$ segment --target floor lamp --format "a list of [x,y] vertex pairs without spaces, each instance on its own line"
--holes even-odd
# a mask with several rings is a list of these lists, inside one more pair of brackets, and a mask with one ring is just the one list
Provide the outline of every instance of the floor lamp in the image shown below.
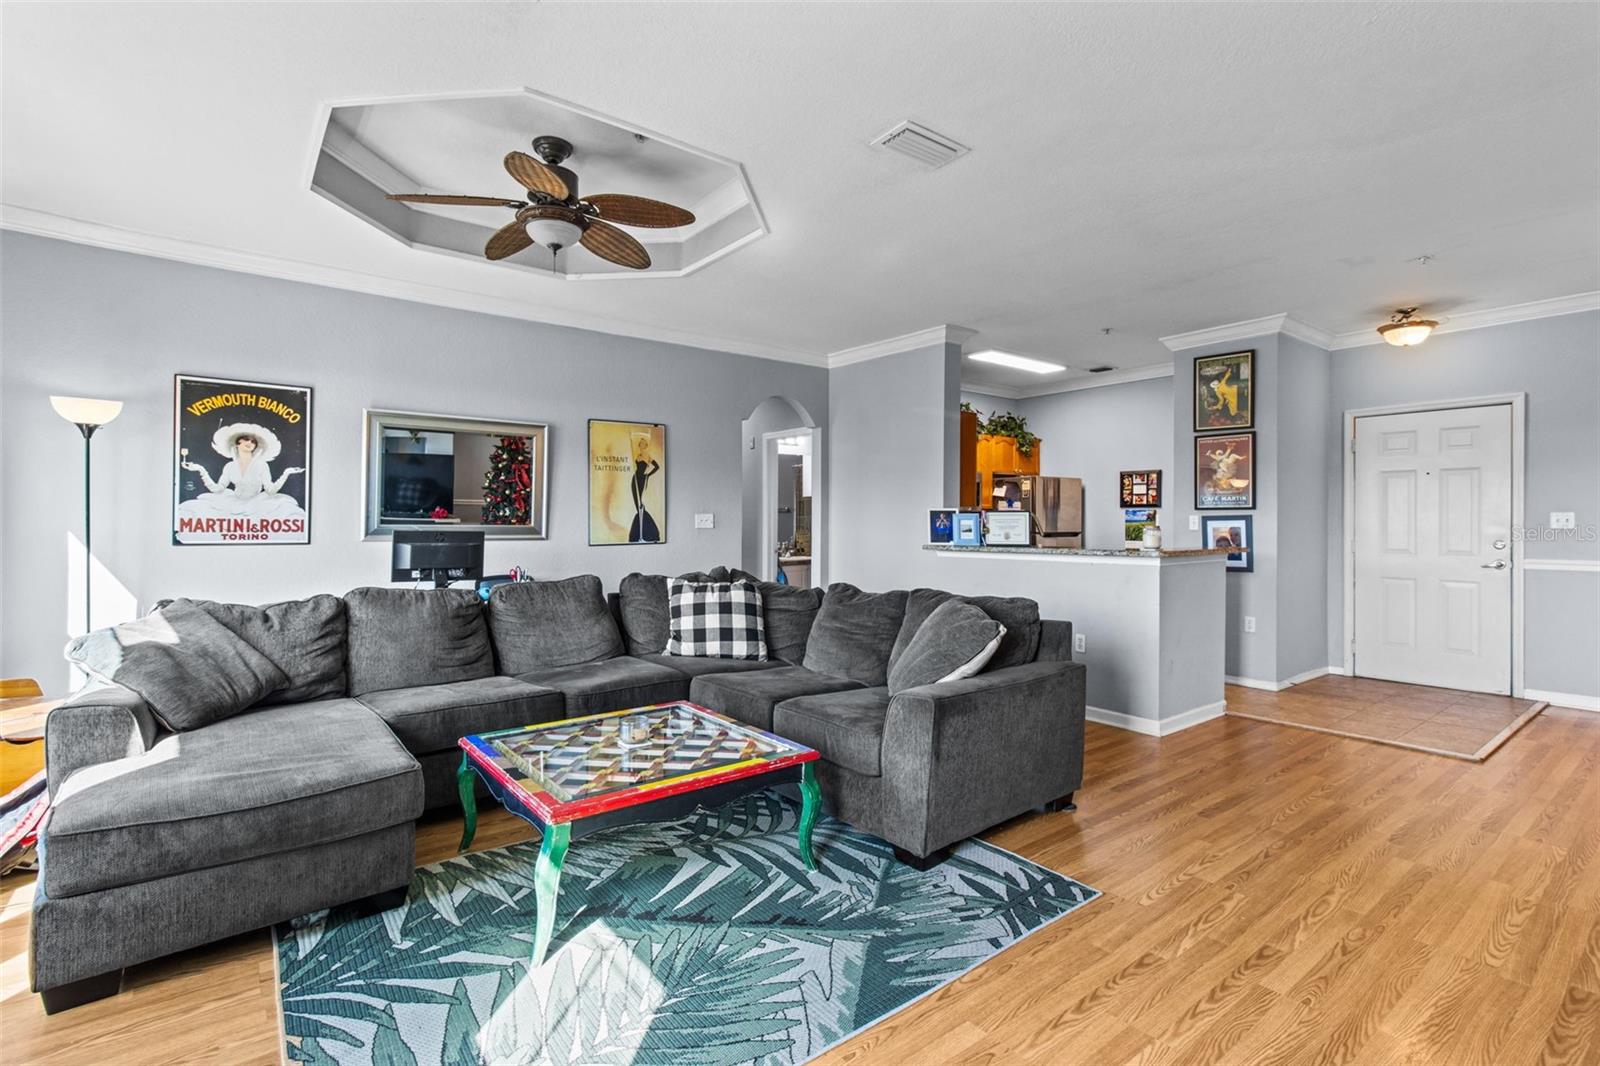
[[90,450],[92,436],[97,429],[113,421],[121,412],[123,405],[122,401],[60,396],[50,396],[51,405],[60,416],[77,427],[84,438],[84,523],[85,581],[85,634],[92,630],[92,602],[91,585],[92,563],[91,539]]

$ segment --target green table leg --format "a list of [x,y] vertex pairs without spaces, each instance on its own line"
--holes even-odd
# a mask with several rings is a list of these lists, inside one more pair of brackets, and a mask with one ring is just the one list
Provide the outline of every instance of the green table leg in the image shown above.
[[818,817],[820,805],[820,790],[815,778],[812,762],[802,764],[800,787],[803,803],[798,825],[798,845],[800,854],[808,870],[816,870],[816,865],[812,849],[812,832]]
[[464,755],[458,773],[458,793],[463,810],[464,828],[459,850],[464,852],[475,836],[476,824],[476,774],[472,767],[468,756]]
[[552,937],[562,866],[570,838],[570,823],[558,823],[543,828],[541,846],[535,873],[536,914],[534,946],[531,965],[536,968],[543,964]]

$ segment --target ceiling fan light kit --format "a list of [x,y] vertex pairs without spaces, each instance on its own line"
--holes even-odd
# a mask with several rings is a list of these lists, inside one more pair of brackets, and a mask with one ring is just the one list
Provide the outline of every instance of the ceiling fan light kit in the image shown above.
[[693,224],[696,216],[681,207],[647,198],[621,194],[603,194],[580,199],[577,173],[562,164],[574,152],[570,141],[545,134],[531,143],[538,160],[522,151],[513,151],[504,158],[505,171],[526,190],[526,200],[447,194],[388,194],[389,199],[401,202],[473,206],[509,207],[516,211],[515,220],[495,231],[483,250],[489,260],[502,260],[538,243],[554,254],[576,242],[598,257],[630,269],[645,270],[652,264],[645,247],[616,225],[650,228],[674,228]]
[[1396,309],[1389,322],[1378,327],[1379,334],[1390,345],[1405,347],[1414,346],[1423,342],[1440,323],[1435,320],[1415,318],[1418,307]]

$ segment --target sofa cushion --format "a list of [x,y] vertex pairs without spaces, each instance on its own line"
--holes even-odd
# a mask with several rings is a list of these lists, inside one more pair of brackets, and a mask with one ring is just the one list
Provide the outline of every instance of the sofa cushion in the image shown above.
[[771,669],[736,673],[709,674],[696,677],[690,682],[689,697],[691,701],[762,729],[773,729],[773,708],[782,701],[800,696],[838,692],[865,687],[861,683],[849,678],[820,674],[799,666],[781,665]]
[[[668,585],[672,579],[665,575],[635,573],[623,577],[618,588],[618,612],[627,654],[636,656],[663,653],[670,635],[670,616],[668,598]],[[729,571],[722,566],[710,572],[692,572],[679,575],[679,579],[704,582],[729,580]]]
[[691,678],[706,674],[742,672],[775,668],[786,664],[770,658],[766,660],[734,660],[670,655],[663,653],[635,656],[646,662],[659,664],[668,667],[685,676]]
[[665,651],[669,655],[720,659],[764,661],[768,658],[760,591],[748,581],[722,582],[700,582],[678,578],[669,583],[670,634]]
[[61,784],[46,829],[43,879],[48,896],[70,896],[357,836],[413,820],[423,811],[422,773],[416,761],[378,716],[354,699],[341,699],[264,708],[188,733],[166,736],[141,755],[78,769]]
[[829,762],[864,775],[875,777],[881,775],[881,746],[890,695],[887,687],[878,686],[847,691],[798,697],[780,702],[774,710],[772,730],[779,735],[815,749]]
[[921,588],[909,592],[904,618],[890,655],[889,664],[892,669],[926,618],[940,605],[953,599],[975,605],[1007,629],[1000,646],[985,668],[992,670],[1033,662],[1037,657],[1042,627],[1037,601],[1024,597],[962,596],[940,590]]
[[941,604],[926,618],[889,672],[888,689],[892,695],[909,688],[970,677],[980,671],[994,656],[1007,630],[976,605],[953,599]]
[[267,657],[288,676],[288,684],[260,701],[264,704],[297,703],[345,695],[347,622],[344,602],[336,596],[322,594],[303,599],[258,606],[201,600],[189,600]]
[[380,716],[411,753],[425,754],[452,749],[463,736],[564,718],[564,699],[559,692],[507,677],[491,677],[466,681],[365,693],[359,700]]
[[809,635],[803,664],[806,668],[819,673],[851,678],[869,687],[886,684],[890,654],[903,621],[908,593],[900,590],[881,593],[867,593],[849,584],[837,583],[829,586]]
[[640,707],[685,698],[689,682],[685,675],[667,666],[624,656],[599,662],[544,668],[519,675],[519,680],[561,692],[564,696],[566,718]]
[[803,664],[810,633],[823,602],[823,590],[757,580],[756,585],[762,596],[765,633],[769,657],[797,665]]
[[600,579],[592,574],[559,580],[505,583],[494,588],[489,601],[488,616],[500,674],[514,675],[538,669],[599,661],[623,654],[623,640],[606,602]]
[[67,645],[66,658],[99,679],[121,685],[138,694],[165,728],[175,732],[197,729],[237,714],[289,683],[289,677],[275,663],[193,602],[179,600],[136,620],[86,634]]
[[494,657],[482,606],[475,592],[452,589],[417,590],[413,589],[359,588],[345,594],[348,619],[348,685],[352,697],[369,692],[469,680],[494,675]]

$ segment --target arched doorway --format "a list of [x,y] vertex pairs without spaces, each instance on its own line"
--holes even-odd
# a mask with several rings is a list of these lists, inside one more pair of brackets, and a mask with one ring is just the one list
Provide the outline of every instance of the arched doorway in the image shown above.
[[824,554],[822,430],[802,405],[784,396],[768,396],[741,423],[742,475],[741,567],[769,581],[782,578],[795,585],[821,584],[824,572]]

